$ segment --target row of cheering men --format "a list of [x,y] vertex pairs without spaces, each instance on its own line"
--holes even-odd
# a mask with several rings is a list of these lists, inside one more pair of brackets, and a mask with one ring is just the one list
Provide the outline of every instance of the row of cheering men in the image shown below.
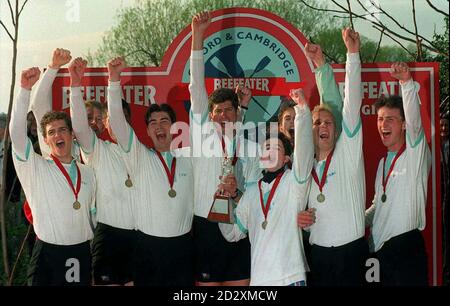
[[[151,105],[145,116],[147,131],[155,147],[150,149],[140,142],[130,124],[131,113],[121,97],[121,73],[127,66],[121,57],[109,61],[108,108],[105,124],[113,141],[101,140],[89,126],[81,90],[86,61],[78,57],[70,63],[70,118],[66,113],[51,111],[51,88],[58,69],[71,61],[70,51],[55,49],[50,65],[37,86],[31,107],[41,127],[42,156],[35,153],[26,134],[26,119],[32,87],[40,77],[39,68],[22,71],[20,92],[14,104],[10,127],[15,166],[32,213],[37,237],[29,268],[28,278],[31,285],[128,285],[274,285],[359,286],[365,283],[365,262],[369,255],[369,245],[364,236],[366,226],[371,226],[370,240],[374,254],[379,261],[382,283],[388,285],[427,285],[427,260],[421,231],[425,225],[425,208],[430,154],[421,122],[419,92],[405,63],[392,64],[391,75],[400,81],[402,96],[381,97],[376,103],[378,132],[387,151],[378,164],[373,204],[366,210],[365,173],[362,147],[360,38],[352,29],[344,29],[342,34],[347,50],[345,93],[343,102],[330,65],[326,63],[318,45],[307,44],[304,51],[316,66],[316,82],[322,101],[312,111],[300,90],[291,90],[290,96],[294,102],[280,110],[279,132],[268,134],[261,148],[232,129],[230,133],[227,125],[242,120],[251,100],[251,92],[248,88],[217,89],[208,98],[204,80],[203,39],[210,22],[209,12],[202,12],[192,18],[192,48],[190,60],[191,128],[201,128],[210,122],[218,123],[210,132],[190,141],[192,148],[209,140],[214,152],[213,156],[191,157],[186,148],[173,148],[170,127],[176,120],[175,113],[168,104]],[[216,223],[208,219],[214,198],[232,198],[234,223]],[[83,164],[72,157],[76,143],[80,149]],[[230,173],[224,172],[224,162],[232,165]],[[308,233],[309,241],[303,242],[303,231]]]

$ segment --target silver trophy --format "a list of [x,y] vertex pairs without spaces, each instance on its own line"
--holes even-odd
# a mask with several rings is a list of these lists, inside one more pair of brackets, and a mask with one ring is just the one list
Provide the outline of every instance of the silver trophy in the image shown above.
[[[208,220],[215,222],[226,223],[235,223],[233,211],[233,201],[230,196],[225,196],[223,190],[219,190],[214,196],[214,199],[209,212],[208,216]],[[221,175],[221,183],[225,183],[225,177],[233,173],[233,159],[226,157],[222,160]]]

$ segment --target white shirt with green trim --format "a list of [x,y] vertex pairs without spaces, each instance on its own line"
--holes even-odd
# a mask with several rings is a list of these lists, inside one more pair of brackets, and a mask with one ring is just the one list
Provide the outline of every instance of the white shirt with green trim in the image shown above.
[[[77,163],[81,174],[81,187],[78,196],[78,200],[81,204],[81,208],[77,210],[73,208],[75,197],[71,188],[62,172],[52,160],[47,160],[34,152],[31,142],[26,136],[26,116],[29,100],[29,91],[21,89],[14,106],[11,121],[11,137],[14,151],[13,158],[17,174],[32,212],[34,229],[38,238],[45,242],[58,245],[72,245],[82,243],[93,238],[93,229],[95,221],[92,215],[95,210],[95,199],[96,183],[93,170],[85,165]],[[76,188],[77,176],[75,161],[70,164],[63,164]]]
[[[364,236],[365,227],[364,220],[365,203],[366,199],[364,162],[362,149],[363,139],[360,114],[360,109],[362,101],[361,90],[361,68],[359,53],[347,54],[345,85],[345,94],[342,114],[343,120],[342,124],[343,130],[338,138],[328,171],[326,181],[322,191],[325,198],[323,203],[318,202],[317,197],[320,193],[318,185],[312,180],[309,198],[309,207],[315,209],[316,221],[310,228],[310,244],[326,247],[335,247],[349,243]],[[320,182],[325,164],[325,160],[313,163]]]
[[[369,220],[373,218],[371,230],[371,237],[372,247],[374,251],[380,250],[385,242],[391,238],[415,229],[424,230],[426,223],[425,207],[427,196],[428,177],[431,165],[431,153],[424,134],[420,112],[419,86],[412,79],[401,86],[406,125],[406,149],[396,162],[386,187],[386,202],[380,201],[383,194],[382,179],[384,157],[380,160],[376,174],[374,204],[365,212]],[[391,165],[387,162],[386,169],[386,175]]]
[[[88,123],[85,105],[82,99],[81,89],[79,87],[71,88],[71,101],[70,105],[73,130],[82,148],[81,153],[85,163],[93,168],[97,182],[96,202],[97,210],[97,221],[118,228],[130,230],[135,228],[135,222],[133,213],[136,203],[136,191],[134,186],[128,187],[124,184],[128,177],[129,172],[123,158],[125,153],[117,144],[102,140],[98,138],[90,127]],[[133,177],[129,178],[133,181]]]
[[190,148],[188,147],[174,150],[163,155],[170,171],[171,167],[172,157],[176,157],[176,168],[173,188],[177,194],[173,199],[168,194],[170,187],[167,175],[162,164],[155,151],[148,148],[138,140],[133,130],[126,121],[122,108],[120,82],[110,82],[108,89],[108,102],[109,118],[112,129],[122,150],[125,152],[124,159],[133,181],[136,199],[135,219],[137,229],[148,235],[160,237],[176,237],[187,233],[191,230],[194,205],[193,201],[194,195],[192,160],[189,156]]
[[[218,224],[223,236],[230,242],[237,241],[248,236],[251,244],[251,286],[270,286],[274,285],[285,286],[301,280],[306,280],[306,273],[309,269],[304,253],[301,230],[297,224],[297,214],[306,208],[307,194],[311,180],[311,172],[313,161],[312,123],[309,109],[296,106],[295,130],[295,147],[293,163],[293,170],[286,170],[281,179],[273,197],[267,216],[267,224],[264,230],[261,225],[265,219],[261,205],[258,184],[254,184],[248,187],[235,210],[237,223],[233,225],[227,224]],[[261,188],[265,204],[275,181],[269,183],[261,182]]]
[[[190,65],[191,69],[191,76],[189,88],[191,96],[190,128],[192,153],[194,157],[193,163],[194,167],[195,191],[195,215],[206,218],[210,210],[217,188],[220,183],[219,177],[222,175],[222,164],[224,157],[222,146],[222,142],[213,124],[208,118],[208,98],[204,81],[204,64],[202,51],[191,51]],[[238,148],[236,153],[238,158],[234,171],[237,181],[239,190],[244,191],[249,185],[254,184],[261,178],[261,169],[259,165],[259,147],[257,143],[244,138],[242,134],[238,132],[236,137],[232,139],[224,137],[227,154],[228,157],[234,157],[235,148]]]

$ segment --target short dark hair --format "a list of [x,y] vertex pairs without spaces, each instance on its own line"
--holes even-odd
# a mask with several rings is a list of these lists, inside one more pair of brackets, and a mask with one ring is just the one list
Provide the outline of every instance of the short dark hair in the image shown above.
[[107,110],[105,106],[105,105],[100,102],[91,100],[89,100],[85,102],[85,107],[88,108],[95,108],[99,110],[103,115],[106,114]]
[[231,101],[233,106],[235,110],[237,110],[239,105],[238,95],[236,94],[234,90],[227,88],[219,88],[215,90],[214,90],[209,97],[208,102],[209,111],[212,112],[213,108],[214,105],[222,103],[227,101]]
[[290,100],[286,100],[286,101],[281,102],[278,115],[278,124],[281,124],[282,120],[282,118],[284,114],[287,110],[292,108],[293,109],[296,104],[294,101]]
[[402,119],[405,120],[405,116],[404,111],[402,97],[401,97],[397,95],[393,95],[389,96],[383,96],[378,99],[375,103],[375,109],[378,114],[378,110],[383,107],[387,107],[393,109],[399,109]]
[[148,109],[145,116],[146,125],[148,125],[150,121],[151,114],[157,112],[166,112],[169,116],[171,123],[175,123],[176,121],[176,115],[174,111],[170,105],[165,103],[161,104],[152,104]]
[[64,120],[71,133],[72,131],[72,126],[70,117],[66,112],[58,111],[50,111],[45,114],[42,118],[40,122],[43,137],[46,137],[46,126],[51,123],[58,120]]
[[[287,138],[288,137],[279,131],[277,131],[277,133],[276,138],[282,142],[285,151],[285,155],[290,157],[293,152],[293,149],[290,140]],[[275,138],[274,135],[269,132],[267,132],[266,137],[266,141],[270,139]]]

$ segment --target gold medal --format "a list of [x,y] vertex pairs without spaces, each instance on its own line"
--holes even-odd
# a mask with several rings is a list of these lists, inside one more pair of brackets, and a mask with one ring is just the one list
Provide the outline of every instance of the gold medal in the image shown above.
[[320,203],[324,202],[325,201],[325,197],[323,193],[320,193],[317,197],[317,201]]
[[133,186],[132,180],[129,178],[127,178],[125,182],[126,187],[130,188],[131,187]]
[[382,196],[381,195],[381,200],[383,203],[386,202],[387,198],[387,196],[384,192]]
[[265,230],[267,226],[268,223],[267,220],[265,220],[262,222],[262,226],[263,230]]
[[176,197],[176,191],[174,189],[170,189],[168,192],[169,197],[173,198]]
[[77,210],[81,208],[81,205],[79,201],[78,200],[73,203],[73,207],[76,211]]

